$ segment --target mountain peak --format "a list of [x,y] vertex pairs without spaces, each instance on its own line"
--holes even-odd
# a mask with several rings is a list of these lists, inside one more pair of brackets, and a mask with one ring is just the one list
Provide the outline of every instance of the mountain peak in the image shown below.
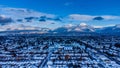
[[87,26],[87,24],[85,23],[80,23],[79,27],[80,26]]

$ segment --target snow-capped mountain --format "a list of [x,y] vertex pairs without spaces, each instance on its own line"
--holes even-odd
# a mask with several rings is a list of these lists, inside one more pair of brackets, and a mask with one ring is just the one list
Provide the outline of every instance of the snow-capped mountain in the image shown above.
[[54,32],[94,32],[95,31],[94,27],[88,25],[84,23],[82,23],[78,25],[69,26],[65,26],[55,29]]
[[108,35],[120,35],[120,24],[114,25],[116,26],[111,26],[100,28],[95,28],[86,24],[83,24],[83,23],[79,25],[74,26],[76,25],[72,26],[67,27],[69,26],[67,26],[58,28],[53,31],[54,32],[59,34],[70,35],[76,35],[87,34],[91,34],[95,35],[99,34]]

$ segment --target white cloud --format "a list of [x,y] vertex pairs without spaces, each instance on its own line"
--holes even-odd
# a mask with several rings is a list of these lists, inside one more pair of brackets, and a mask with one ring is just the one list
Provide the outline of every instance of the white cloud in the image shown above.
[[95,28],[103,28],[103,26],[92,26]]
[[91,20],[96,16],[86,15],[74,14],[72,14],[68,16],[69,18],[73,20],[84,21],[90,21]]
[[67,24],[63,27],[65,27],[69,28],[75,26],[72,24]]
[[40,30],[40,27],[30,26],[29,26],[22,24],[7,24],[9,25],[0,26],[0,30],[1,29],[0,31],[12,30]]
[[[56,18],[57,16],[53,14],[50,14],[39,12],[36,11],[23,8],[18,8],[4,7],[0,7],[0,12],[2,19],[7,18],[5,17],[11,18],[15,21],[13,22],[12,23],[0,26],[0,30],[4,30],[11,29],[11,30],[18,29],[40,29],[35,27],[46,28],[50,28],[51,29],[56,28],[60,26],[61,26],[59,21],[54,20]],[[52,20],[39,21],[39,18],[38,20],[34,19],[36,20],[30,20],[32,21],[28,22],[23,18],[30,17],[40,18],[42,16],[46,16],[44,17],[54,19]],[[22,22],[20,21],[21,22],[16,21],[19,19],[23,21]],[[19,24],[24,24],[22,26]],[[55,24],[52,24],[53,23]],[[25,27],[22,27],[23,26]]]
[[115,24],[108,24],[110,25],[101,26],[93,25],[94,28],[101,28],[108,27],[115,26]]
[[76,14],[72,14],[68,16],[69,20],[78,21],[91,21],[96,17],[102,17],[104,21],[105,20],[118,20],[119,19],[120,21],[120,16],[107,15],[99,15],[101,16],[94,15],[96,16],[92,15],[86,15]]
[[102,15],[104,16],[100,16],[102,17],[106,20],[112,20],[119,19],[120,21],[120,16],[116,16],[108,15]]
[[37,17],[44,16],[52,18],[56,17],[56,15],[52,14],[50,14],[39,12],[33,10],[22,8],[16,8],[6,7],[2,7],[4,8],[0,8],[0,14],[10,17],[15,19],[29,17]]
[[[47,28],[54,29],[60,27],[64,25],[67,26],[65,27],[72,27],[76,25],[74,24],[79,24],[80,21],[81,23],[79,26],[81,25],[84,26],[88,24],[88,23],[87,24],[83,22],[90,22],[88,21],[90,21],[93,26],[96,22],[97,21],[93,22],[95,20],[92,20],[96,17],[100,17],[104,18],[101,20],[120,20],[120,16],[106,15],[89,15],[75,14],[71,14],[66,17],[64,17],[63,16],[62,21],[66,23],[61,23],[63,22],[59,21],[54,20],[57,16],[53,14],[50,14],[39,12],[32,10],[21,8],[17,8],[5,7],[1,7],[0,10],[0,12],[2,19],[7,18],[5,17],[11,18],[16,21],[12,22],[12,25],[11,23],[9,24],[0,26],[0,30],[4,30],[11,29],[11,30],[18,29],[34,29]],[[52,19],[53,20],[48,19],[50,20],[40,21],[38,20],[40,19],[36,20],[36,19],[29,22],[25,22],[27,21],[23,18],[28,17],[36,17],[40,18],[40,16],[45,16]],[[21,22],[21,21],[19,22],[15,20],[18,20],[19,19],[20,19],[24,20]],[[99,28],[104,26],[95,26],[93,27]],[[72,3],[66,3],[66,5],[70,5]],[[77,23],[73,23],[75,22],[77,21]],[[79,30],[78,28],[75,30]],[[19,24],[22,23],[22,25]],[[64,24],[69,24],[67,25]],[[108,24],[108,21],[107,22]]]
[[10,18],[3,15],[0,15],[0,25],[4,25],[12,22],[14,21]]

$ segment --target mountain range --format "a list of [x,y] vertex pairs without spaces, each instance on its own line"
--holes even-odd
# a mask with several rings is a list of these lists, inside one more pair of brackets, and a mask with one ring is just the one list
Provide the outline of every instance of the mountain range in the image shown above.
[[80,25],[82,24],[79,25],[67,27],[67,26],[57,28],[57,29],[52,30],[47,28],[43,28],[40,30],[17,30],[3,31],[0,32],[2,34],[8,34],[6,35],[11,34],[35,34],[48,35],[63,36],[79,36],[84,35],[82,36],[87,35],[96,35],[100,34],[105,35],[120,35],[120,25],[117,25],[109,27],[99,28],[95,28],[91,26],[87,25]]

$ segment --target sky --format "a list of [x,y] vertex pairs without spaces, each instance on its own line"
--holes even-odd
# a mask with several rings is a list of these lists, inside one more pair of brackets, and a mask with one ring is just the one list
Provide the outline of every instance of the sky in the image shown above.
[[[38,25],[44,26],[45,25],[45,27],[55,27],[55,28],[66,25],[77,25],[81,23],[84,24],[82,23],[86,24],[91,25],[95,27],[99,27],[110,26],[118,24],[120,24],[120,4],[120,0],[0,0],[0,15],[2,15],[0,21],[4,22],[5,23],[10,22],[8,21],[13,22],[13,21],[6,17],[14,18],[18,18],[19,19],[23,16],[34,16],[32,15],[37,16],[41,14],[39,13],[46,13],[47,16],[53,18],[53,16],[58,16],[62,18],[62,21],[53,21],[55,18],[51,20],[47,20],[47,21],[43,23],[43,22],[39,24],[38,23],[32,24],[31,23],[25,24],[24,23],[21,25],[29,26],[33,26],[38,27]],[[27,9],[33,10],[35,11],[31,13],[33,14],[29,14],[29,12],[24,12],[24,13],[16,11],[16,9],[21,9],[22,7],[22,10]],[[4,26],[2,22],[2,28],[6,27],[6,25],[9,26],[13,25],[13,23],[11,24],[4,24]],[[14,11],[11,10],[11,8],[14,8]],[[8,10],[2,8],[6,8],[6,6]],[[16,23],[14,23],[15,25],[16,25]],[[48,25],[46,25],[47,22]],[[5,21],[2,20],[4,19]],[[35,20],[34,22],[36,22]],[[52,21],[52,25],[51,23]],[[18,24],[17,22],[17,26]],[[49,15],[50,14],[52,15]],[[53,24],[54,23],[56,24]]]
[[82,14],[97,15],[120,15],[120,6],[119,8],[120,4],[119,5],[120,1],[120,0],[0,0],[0,4],[3,5],[11,7],[21,8],[25,8],[32,9],[38,11],[52,14],[63,15],[67,15],[76,13],[77,14]]

